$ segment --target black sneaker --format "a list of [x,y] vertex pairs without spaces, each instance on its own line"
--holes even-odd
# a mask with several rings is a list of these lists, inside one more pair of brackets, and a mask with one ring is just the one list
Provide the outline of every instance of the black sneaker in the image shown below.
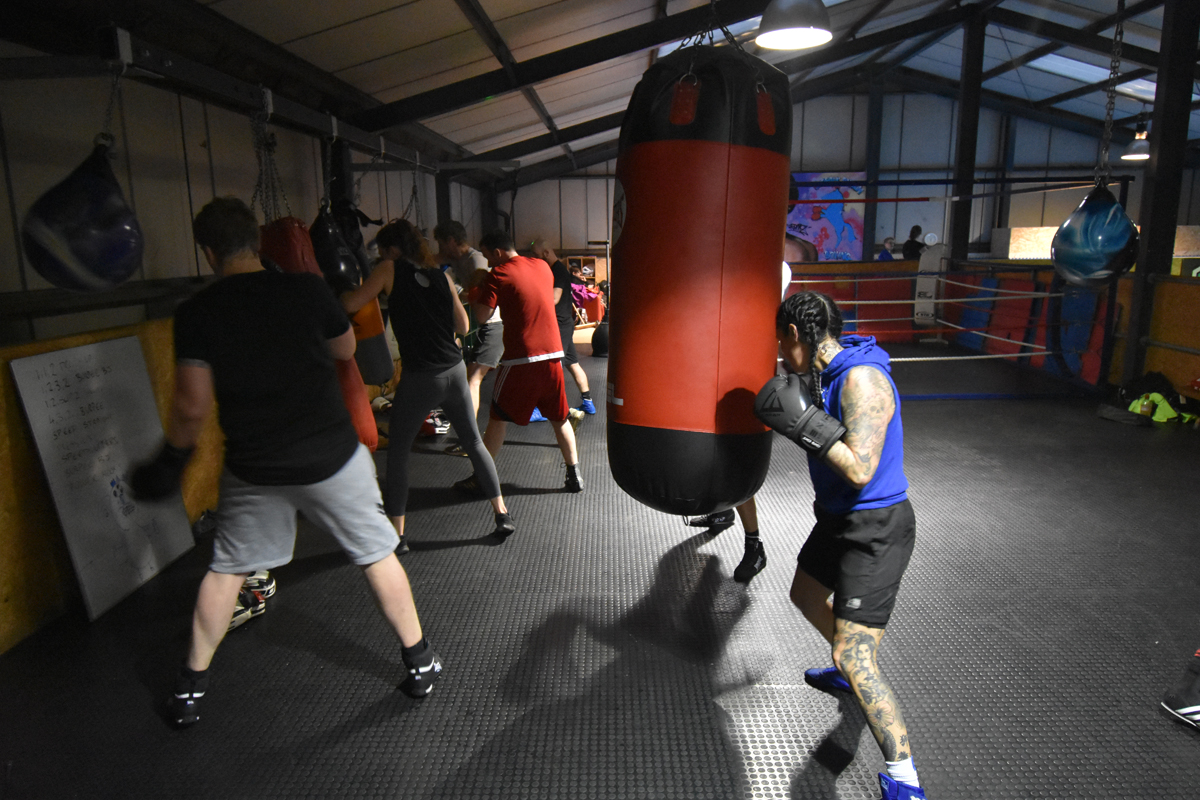
[[181,675],[177,677],[175,690],[168,701],[168,712],[173,723],[179,727],[186,727],[196,723],[199,719],[198,708],[198,701],[204,697],[208,683],[207,675],[198,680],[192,680]]
[[743,559],[735,569],[733,575],[735,582],[748,583],[751,579],[765,568],[767,561],[764,547],[760,539],[747,543]]
[[231,631],[240,626],[252,618],[266,612],[266,600],[261,593],[243,588],[239,592],[234,611],[227,630]]
[[394,552],[398,556],[410,552],[410,548],[406,540],[406,535],[401,535],[399,538],[399,543]]
[[481,496],[482,492],[477,476],[473,473],[464,479],[453,484],[453,488],[461,492],[474,496]]
[[515,525],[512,520],[510,515],[506,513],[495,513],[495,528],[493,535],[503,540],[515,532]]
[[577,464],[574,470],[568,468],[564,484],[563,491],[571,493],[580,493],[583,489],[583,483]]
[[399,686],[400,690],[411,697],[421,698],[430,694],[442,671],[442,663],[438,654],[433,654],[429,663],[424,666],[407,665],[408,675]]
[[716,512],[703,516],[689,519],[687,523],[689,526],[723,530],[733,525],[735,520],[735,510],[731,508],[724,511]]

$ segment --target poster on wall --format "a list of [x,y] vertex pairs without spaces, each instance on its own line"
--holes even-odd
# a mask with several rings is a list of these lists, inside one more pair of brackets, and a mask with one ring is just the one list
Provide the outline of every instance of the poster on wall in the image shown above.
[[[802,172],[792,174],[790,197],[791,205],[787,218],[787,233],[810,243],[816,248],[818,261],[861,261],[863,257],[863,223],[866,173],[862,172]],[[857,182],[853,185],[811,185],[830,182],[834,183]]]

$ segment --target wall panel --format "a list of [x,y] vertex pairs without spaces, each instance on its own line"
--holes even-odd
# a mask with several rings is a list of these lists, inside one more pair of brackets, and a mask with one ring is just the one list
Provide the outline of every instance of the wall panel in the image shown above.
[[793,163],[799,165],[797,171],[844,171],[851,168],[853,131],[851,121],[854,105],[854,98],[850,96],[829,96],[806,101],[800,122],[802,141],[798,159],[795,147],[793,151]]
[[197,274],[196,252],[193,242],[190,223],[192,215],[188,190],[188,175],[180,120],[174,95],[133,82],[127,82],[123,91],[134,208],[145,238],[142,277],[149,279],[179,278]]
[[580,248],[602,247],[604,245],[593,245],[589,242],[607,240],[609,236],[609,224],[611,196],[608,190],[608,181],[604,179],[591,179],[583,182],[586,188],[587,216],[586,236],[579,244],[569,246]]
[[559,182],[561,202],[560,247],[564,249],[573,249],[586,247],[588,224],[588,186],[592,180],[567,179]]
[[[518,249],[525,249],[534,238],[543,237],[557,248],[559,241],[559,195],[560,183],[567,185],[578,182],[570,181],[546,181],[522,187],[516,193],[513,224],[514,239]],[[574,212],[563,211],[564,222],[571,221],[581,228],[585,220]],[[580,198],[577,205],[569,206],[582,212],[583,204]],[[568,191],[564,185],[563,201],[566,208]]]

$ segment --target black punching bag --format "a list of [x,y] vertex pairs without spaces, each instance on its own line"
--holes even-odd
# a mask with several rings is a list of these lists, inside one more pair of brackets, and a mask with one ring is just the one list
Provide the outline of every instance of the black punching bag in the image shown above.
[[609,459],[614,478],[624,491],[649,506],[671,514],[698,515],[729,508],[750,498],[761,487],[769,465],[772,433],[753,416],[754,395],[775,370],[777,347],[773,322],[778,303],[790,170],[791,110],[788,81],[781,71],[732,47],[694,46],[680,49],[651,66],[635,89],[621,129],[613,220],[612,280],[620,310],[611,323],[607,402]]
[[144,243],[142,230],[125,198],[109,162],[108,155],[113,143],[110,136],[102,134],[97,137],[93,153],[65,179],[42,195],[32,206],[22,226],[22,244],[32,266],[45,279],[56,286],[73,291],[90,292],[112,289],[131,277],[141,265]]

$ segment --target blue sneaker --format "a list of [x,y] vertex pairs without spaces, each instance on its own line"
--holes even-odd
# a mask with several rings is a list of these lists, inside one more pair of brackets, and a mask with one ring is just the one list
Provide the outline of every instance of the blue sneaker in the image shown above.
[[542,415],[539,409],[535,407],[532,413],[529,421],[530,423],[548,421],[548,419]]
[[880,773],[881,800],[925,800],[926,796],[923,788],[911,786],[910,784],[902,783],[896,781],[884,773]]
[[577,408],[586,414],[593,415],[597,412],[594,403],[591,399],[582,399],[581,405]]
[[806,670],[804,678],[807,684],[821,691],[831,694],[835,692],[852,692],[851,687],[835,666],[822,669],[815,668]]

